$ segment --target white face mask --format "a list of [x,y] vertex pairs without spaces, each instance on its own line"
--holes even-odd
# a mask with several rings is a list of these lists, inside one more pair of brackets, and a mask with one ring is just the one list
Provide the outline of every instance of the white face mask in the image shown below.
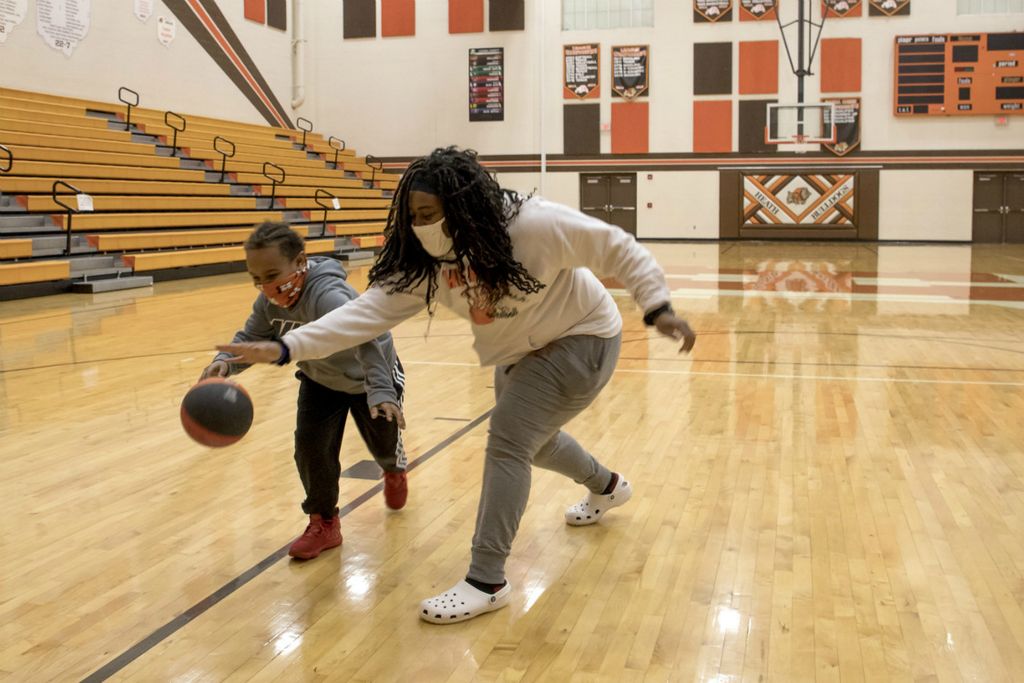
[[426,252],[435,258],[441,258],[450,254],[453,249],[453,242],[450,236],[445,235],[442,226],[444,222],[444,217],[433,224],[420,226],[412,226],[414,233],[420,242]]

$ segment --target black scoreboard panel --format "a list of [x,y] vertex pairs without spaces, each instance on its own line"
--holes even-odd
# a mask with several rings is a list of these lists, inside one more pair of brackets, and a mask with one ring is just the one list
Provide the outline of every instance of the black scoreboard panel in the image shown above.
[[919,35],[915,36],[897,36],[895,42],[895,95],[894,112],[896,116],[1024,114],[1024,32],[1009,33]]

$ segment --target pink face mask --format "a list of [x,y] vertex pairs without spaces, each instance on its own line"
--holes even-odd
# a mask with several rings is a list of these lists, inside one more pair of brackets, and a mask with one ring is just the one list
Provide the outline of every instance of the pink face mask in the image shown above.
[[283,308],[289,308],[295,304],[300,296],[306,280],[308,271],[308,264],[300,270],[296,271],[273,282],[264,284],[259,286],[264,295],[275,304]]

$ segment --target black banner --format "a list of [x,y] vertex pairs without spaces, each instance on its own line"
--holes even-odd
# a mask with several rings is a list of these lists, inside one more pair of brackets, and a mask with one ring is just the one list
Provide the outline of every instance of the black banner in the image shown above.
[[612,48],[613,78],[612,96],[630,99],[648,95],[650,91],[649,78],[649,46],[618,46]]
[[[827,98],[822,100],[823,103],[832,103],[834,107],[834,114],[836,130],[836,142],[823,145],[828,151],[838,156],[844,156],[860,147],[861,137],[860,108],[861,104],[860,98]],[[826,129],[833,122],[828,120],[828,114],[826,109],[825,116]]]
[[693,7],[694,21],[700,23],[723,21],[730,21],[732,17],[732,12],[733,0],[693,0]]
[[887,16],[910,15],[910,8],[911,0],[869,0],[869,16]]
[[563,99],[597,99],[600,94],[600,69],[599,44],[563,45],[564,54],[563,69]]
[[503,71],[504,65],[503,48],[480,48],[469,50],[469,121],[504,121],[504,86]]
[[776,20],[777,0],[740,0],[739,17],[741,21]]

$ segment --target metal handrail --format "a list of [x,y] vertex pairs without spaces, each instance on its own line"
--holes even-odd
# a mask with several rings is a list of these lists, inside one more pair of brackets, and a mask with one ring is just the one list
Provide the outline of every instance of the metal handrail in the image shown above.
[[[221,172],[219,182],[223,182],[226,176],[226,159],[235,155],[236,149],[235,144],[229,140],[219,135],[213,138],[213,144],[214,150],[222,155]],[[230,152],[217,146],[219,141],[230,147]]]
[[[307,133],[312,131],[313,125],[311,121],[303,117],[299,117],[296,121],[296,126],[303,132],[301,145],[303,150],[307,150],[306,137]],[[302,126],[304,121],[307,127]]]
[[377,171],[383,171],[383,162],[372,155],[368,154],[365,157],[365,163],[372,168],[371,177],[371,186],[375,181],[375,176]]
[[[314,197],[314,201],[324,210],[323,217],[323,224],[322,235],[327,235],[327,220],[328,210],[335,208],[333,203],[337,201],[337,197],[331,193],[319,187],[315,192]],[[332,201],[331,205],[324,204],[321,200],[322,197],[329,197]]]
[[[184,132],[187,126],[187,122],[184,117],[172,111],[169,110],[165,112],[164,119],[165,125],[166,125],[174,130],[172,145],[172,156],[176,156],[177,149],[177,136],[179,132]],[[180,122],[180,128],[171,122],[172,118]]]
[[[285,169],[278,165],[268,161],[263,163],[262,172],[263,176],[272,182],[272,193],[270,198],[270,202],[267,209],[273,209],[276,201],[276,186],[285,182],[287,175]],[[275,176],[268,173],[268,167],[277,170],[280,177]]]
[[6,165],[0,168],[0,173],[5,173],[10,172],[13,167],[14,161],[14,154],[9,148],[1,144],[0,145],[0,153],[3,153],[6,157]]
[[[118,100],[127,105],[127,114],[125,124],[125,130],[130,130],[131,122],[131,109],[139,105],[140,99],[139,93],[125,86],[121,86],[118,91]],[[134,102],[133,102],[126,98],[126,93],[134,95]]]
[[81,190],[61,180],[53,182],[51,196],[53,201],[67,211],[66,235],[65,255],[70,256],[71,252],[72,221],[73,215],[79,212],[77,204],[74,206],[64,203],[60,198],[57,192],[59,186],[65,187],[76,195],[83,194]]
[[[347,143],[343,140],[334,136],[330,136],[328,140],[328,145],[335,150],[333,166],[336,171],[339,167],[338,162],[339,153],[347,148]],[[339,147],[334,143],[338,142],[342,145]]]

